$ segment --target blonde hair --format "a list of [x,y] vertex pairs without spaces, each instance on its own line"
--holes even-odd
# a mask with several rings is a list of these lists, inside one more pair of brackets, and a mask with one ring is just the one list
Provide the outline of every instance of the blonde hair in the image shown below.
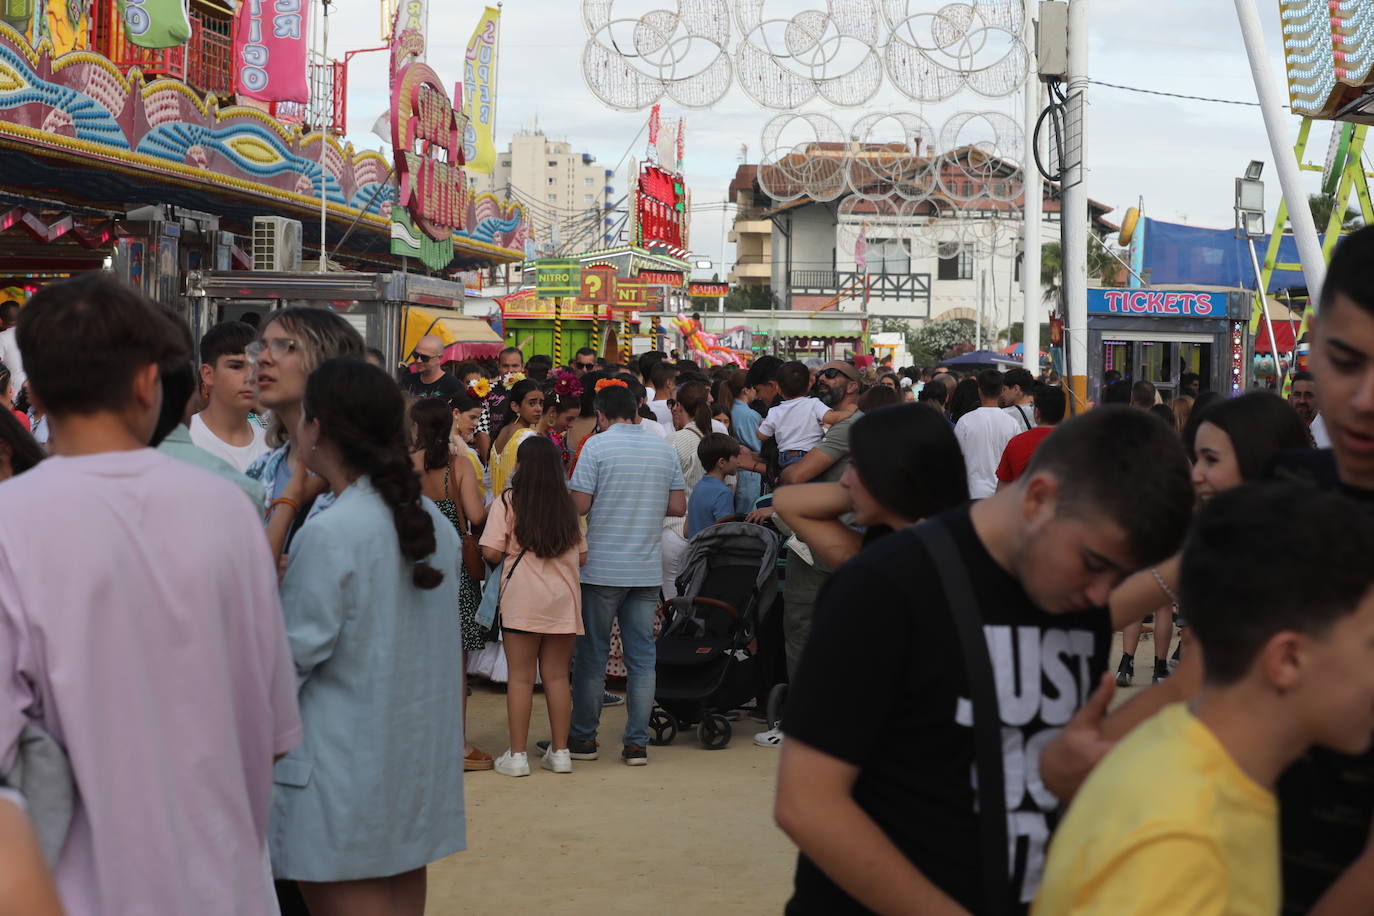
[[1177,431],[1182,434],[1188,423],[1195,400],[1189,395],[1177,395],[1171,400],[1170,405],[1173,412],[1175,426]]
[[[365,355],[364,342],[356,329],[336,313],[327,309],[295,306],[269,314],[267,324],[278,323],[295,338],[301,355],[302,365],[307,376],[329,358],[354,356],[360,359]],[[276,449],[289,441],[289,434],[275,410],[269,420],[266,437],[267,445]]]

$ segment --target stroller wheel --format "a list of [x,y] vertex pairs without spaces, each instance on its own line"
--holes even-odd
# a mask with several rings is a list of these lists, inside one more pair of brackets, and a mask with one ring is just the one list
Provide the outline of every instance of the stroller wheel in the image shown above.
[[767,700],[766,709],[767,720],[770,727],[776,726],[781,717],[781,711],[785,703],[788,691],[788,685],[783,682],[774,686],[770,692]]
[[704,747],[711,750],[721,749],[728,745],[732,735],[731,723],[721,715],[712,713],[705,716],[698,726],[698,737]]
[[664,746],[672,743],[678,732],[678,725],[674,716],[661,708],[655,707],[652,712],[649,722],[650,729],[654,732],[650,743],[656,746]]

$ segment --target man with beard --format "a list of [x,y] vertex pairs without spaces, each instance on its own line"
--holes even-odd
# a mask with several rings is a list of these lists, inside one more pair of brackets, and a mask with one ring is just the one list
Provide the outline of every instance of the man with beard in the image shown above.
[[[813,482],[838,482],[849,466],[849,435],[854,423],[864,414],[857,409],[859,393],[859,373],[850,363],[832,360],[816,373],[816,395],[831,411],[850,412],[847,418],[831,426],[819,444],[794,463],[783,469],[781,476],[782,485]],[[816,599],[833,570],[794,537],[787,542],[793,554],[788,557],[788,568],[784,588],[783,625],[788,676],[794,675],[810,633]],[[776,748],[781,743],[782,733],[776,722],[770,729],[755,736],[755,744]]]

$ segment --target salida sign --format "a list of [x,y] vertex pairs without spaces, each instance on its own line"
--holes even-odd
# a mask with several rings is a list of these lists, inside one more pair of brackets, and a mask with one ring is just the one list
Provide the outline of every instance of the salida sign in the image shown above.
[[1088,289],[1088,314],[1103,316],[1132,316],[1166,318],[1200,317],[1205,318],[1224,318],[1227,314],[1227,295],[1222,292],[1138,290],[1128,289]]
[[448,94],[436,73],[424,63],[411,62],[399,73],[393,93],[392,108],[392,129],[399,189],[398,205],[408,210],[417,228],[432,240],[449,242],[453,231],[461,227],[464,199],[461,114],[454,109]]

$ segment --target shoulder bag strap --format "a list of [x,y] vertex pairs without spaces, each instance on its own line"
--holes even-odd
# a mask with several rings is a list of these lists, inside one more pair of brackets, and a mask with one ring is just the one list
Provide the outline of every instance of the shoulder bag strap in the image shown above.
[[959,638],[965,667],[967,671],[972,703],[978,790],[977,797],[981,875],[984,897],[982,916],[999,916],[1006,913],[1011,900],[1008,830],[1002,750],[1001,720],[992,668],[982,624],[982,615],[976,602],[966,566],[948,529],[943,522],[933,520],[917,525],[914,530],[929,552],[937,570]]
[[1021,405],[1015,405],[1019,413],[1027,431],[1031,430],[1032,425],[1024,409]]

